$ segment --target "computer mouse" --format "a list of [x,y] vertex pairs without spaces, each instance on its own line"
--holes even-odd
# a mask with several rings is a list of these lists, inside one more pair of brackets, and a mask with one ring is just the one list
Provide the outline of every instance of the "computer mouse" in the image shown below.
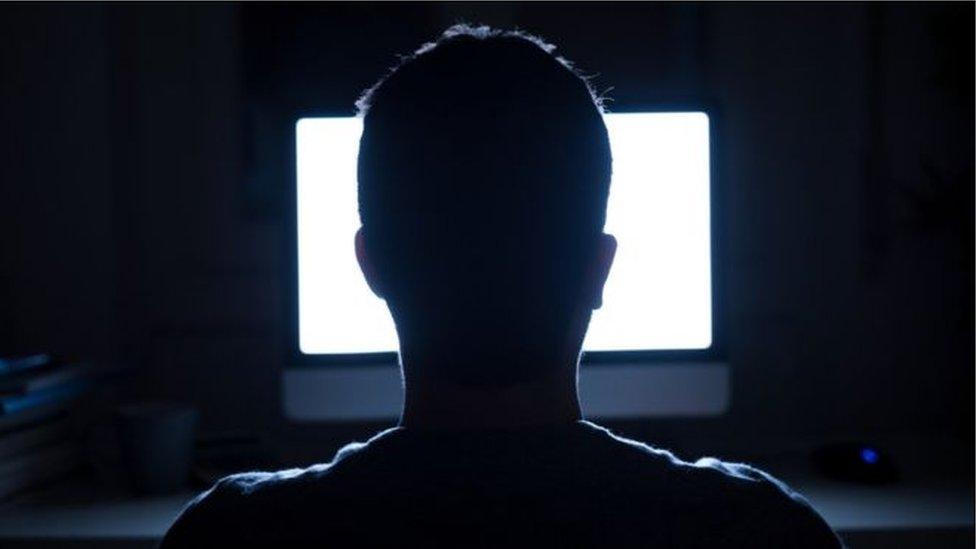
[[900,477],[899,472],[889,454],[883,451],[877,445],[855,442],[844,442],[824,446],[814,451],[812,456],[814,464],[821,474],[832,479],[863,484],[884,484],[897,481]]

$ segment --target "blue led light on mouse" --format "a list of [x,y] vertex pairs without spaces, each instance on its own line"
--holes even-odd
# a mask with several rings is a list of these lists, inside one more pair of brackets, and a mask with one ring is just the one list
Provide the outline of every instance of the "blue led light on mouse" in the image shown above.
[[868,447],[863,447],[860,452],[860,456],[862,461],[868,464],[874,464],[878,462],[880,457],[877,451],[872,448]]
[[891,455],[878,446],[861,442],[849,441],[824,445],[813,451],[812,456],[814,464],[821,474],[828,478],[841,481],[863,484],[883,484],[897,481],[900,477],[899,471],[892,460]]

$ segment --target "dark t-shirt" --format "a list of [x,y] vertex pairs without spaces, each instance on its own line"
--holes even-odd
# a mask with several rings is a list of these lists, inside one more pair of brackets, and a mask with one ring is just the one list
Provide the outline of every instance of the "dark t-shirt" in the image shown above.
[[452,433],[396,428],[384,431],[365,443],[350,444],[339,451],[331,463],[272,473],[245,473],[227,477],[189,504],[165,536],[163,549],[198,546],[225,547],[256,544],[272,547],[396,546],[411,547],[465,546],[738,547],[840,547],[840,540],[803,498],[758,468],[706,458],[688,464],[668,452],[617,436],[590,422],[582,421],[555,428],[515,431]]

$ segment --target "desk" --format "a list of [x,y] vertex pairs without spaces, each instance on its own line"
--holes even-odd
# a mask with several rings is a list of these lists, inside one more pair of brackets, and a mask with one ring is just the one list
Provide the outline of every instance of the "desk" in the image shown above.
[[[960,482],[934,481],[905,482],[886,487],[861,487],[818,479],[786,478],[787,482],[804,494],[853,549],[880,547],[920,547],[930,548],[973,547],[974,507],[972,487]],[[154,547],[178,512],[193,495],[189,492],[172,496],[136,499],[123,496],[119,493],[79,483],[58,487],[0,507],[0,543],[4,548],[27,547],[106,547],[131,548]]]

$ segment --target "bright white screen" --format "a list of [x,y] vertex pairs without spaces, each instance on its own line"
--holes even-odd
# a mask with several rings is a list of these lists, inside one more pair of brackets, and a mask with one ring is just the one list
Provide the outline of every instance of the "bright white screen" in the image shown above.
[[[708,117],[700,112],[606,114],[613,155],[613,172],[606,230],[619,240],[616,258],[604,291],[602,308],[594,313],[584,345],[587,351],[707,349],[711,344],[711,312],[709,138]],[[336,118],[304,118],[297,122],[297,193],[299,346],[304,354],[356,353],[394,351],[398,346],[394,325],[384,302],[370,292],[355,260],[353,238],[358,226],[356,168],[361,119],[350,117]]]

